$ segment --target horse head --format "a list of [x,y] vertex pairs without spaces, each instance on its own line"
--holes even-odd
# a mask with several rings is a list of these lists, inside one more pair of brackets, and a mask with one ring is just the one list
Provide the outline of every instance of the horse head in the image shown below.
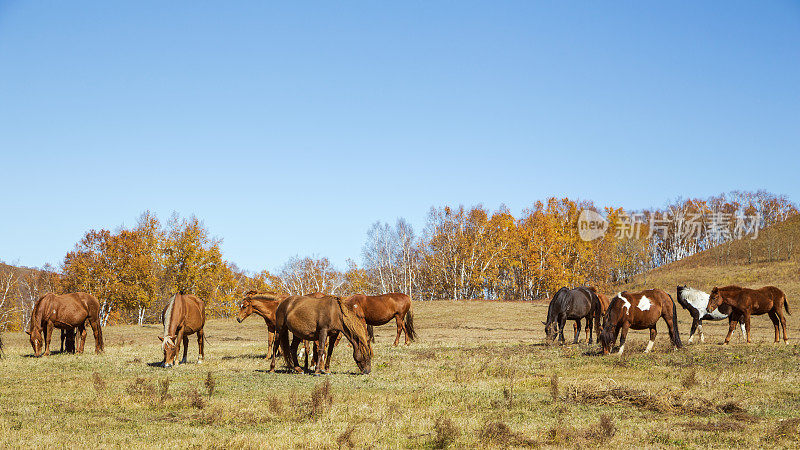
[[241,303],[240,310],[237,316],[237,322],[241,323],[250,315],[253,313],[253,309],[252,302],[250,298],[250,293],[248,293]]
[[719,307],[723,300],[718,287],[714,287],[709,295],[709,299],[706,310],[710,313]]
[[342,299],[337,298],[337,302],[341,309],[344,328],[343,332],[351,343],[353,348],[353,357],[362,374],[369,374],[371,370],[371,361],[373,354],[372,347],[368,337],[363,309],[356,304],[351,307],[345,304]]
[[554,342],[557,336],[557,324],[554,320],[550,322],[541,322],[545,327],[545,333],[547,342],[550,343]]
[[41,356],[43,349],[44,345],[42,333],[42,330],[34,327],[30,330],[25,332],[30,336],[30,342],[32,346],[35,356],[37,357]]
[[177,348],[174,340],[172,336],[167,335],[163,337],[159,335],[158,339],[162,341],[162,348],[164,355],[164,361],[163,363],[164,367],[171,367],[174,363],[175,358],[177,353]]

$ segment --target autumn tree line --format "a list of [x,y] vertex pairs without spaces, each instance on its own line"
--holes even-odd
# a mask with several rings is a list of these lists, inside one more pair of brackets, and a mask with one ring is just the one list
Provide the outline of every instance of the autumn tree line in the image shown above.
[[[346,269],[335,268],[326,257],[293,257],[274,273],[264,270],[258,273],[247,272],[224,258],[220,239],[213,238],[199,218],[172,216],[165,224],[148,211],[142,214],[133,227],[116,230],[89,230],[66,256],[59,268],[46,266],[38,269],[17,268],[0,264],[0,324],[23,330],[28,322],[34,301],[47,292],[85,291],[100,299],[102,323],[133,323],[158,322],[165,300],[177,291],[196,294],[207,301],[207,313],[213,317],[229,317],[237,308],[237,302],[247,290],[267,290],[292,294],[323,292],[335,294],[402,292],[417,300],[454,299],[499,299],[530,300],[548,297],[561,286],[591,283],[607,290],[640,273],[735,239],[752,237],[758,230],[782,221],[799,211],[786,197],[764,192],[736,192],[703,199],[679,199],[659,209],[630,211],[615,207],[598,208],[591,202],[558,197],[537,202],[516,217],[504,205],[492,212],[482,206],[432,207],[420,233],[402,217],[393,224],[376,222],[368,230],[359,262],[348,260]],[[601,213],[607,221],[607,231],[598,239],[583,240],[578,231],[578,220],[583,209]],[[783,257],[791,257],[792,248],[786,248]]]

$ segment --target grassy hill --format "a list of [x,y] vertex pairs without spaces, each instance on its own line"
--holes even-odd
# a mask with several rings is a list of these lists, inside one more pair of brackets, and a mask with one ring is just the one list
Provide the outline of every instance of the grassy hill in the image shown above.
[[715,286],[734,284],[754,288],[770,285],[775,285],[785,292],[791,305],[800,305],[800,261],[797,254],[800,249],[800,215],[796,215],[781,223],[760,231],[757,239],[747,238],[730,242],[636,276],[632,281],[616,288],[635,291],[647,288],[661,288],[674,295],[676,285],[685,284],[708,292]]

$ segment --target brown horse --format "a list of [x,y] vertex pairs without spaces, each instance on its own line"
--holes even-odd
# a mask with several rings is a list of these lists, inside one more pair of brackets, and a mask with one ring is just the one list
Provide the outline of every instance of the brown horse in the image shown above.
[[[301,339],[315,340],[318,348],[324,349],[328,335],[339,331],[353,346],[353,357],[361,372],[367,375],[371,369],[372,349],[367,335],[363,314],[358,306],[350,307],[341,299],[332,297],[319,299],[301,296],[292,296],[280,303],[276,312],[276,321],[277,337],[273,345],[270,371],[274,371],[278,344],[282,347],[286,364],[298,372],[302,372],[297,359],[296,349]],[[324,352],[320,351],[320,360],[316,365],[315,372],[319,373],[327,367]],[[328,353],[332,352],[335,338],[331,336]],[[294,335],[290,345],[288,336],[289,332]]]
[[256,291],[248,291],[242,300],[239,312],[237,316],[237,320],[240,324],[249,316],[254,313],[264,318],[267,328],[268,349],[272,348],[275,337],[275,312],[278,306],[288,295],[279,294],[271,292],[266,292],[260,293]]
[[381,295],[371,296],[356,294],[349,297],[344,301],[351,307],[357,305],[363,310],[365,319],[368,326],[369,339],[374,340],[373,326],[383,325],[395,318],[397,329],[396,338],[393,345],[397,346],[402,332],[404,332],[406,345],[415,340],[417,335],[414,328],[412,303],[410,296],[400,293],[390,293]]
[[79,354],[83,352],[86,338],[86,323],[88,322],[92,329],[95,340],[95,353],[102,353],[104,349],[104,344],[99,315],[99,303],[95,297],[87,293],[79,292],[70,294],[58,295],[49,293],[40,298],[35,304],[31,317],[30,328],[27,332],[30,336],[30,340],[35,356],[40,356],[44,349],[44,356],[50,356],[50,344],[54,327],[64,330],[79,329],[81,340],[76,350]]
[[788,345],[788,337],[786,331],[786,322],[783,312],[784,308],[790,315],[789,305],[785,295],[779,288],[772,286],[767,286],[757,290],[733,286],[727,286],[722,288],[714,287],[711,291],[707,308],[707,312],[712,312],[722,304],[729,305],[732,309],[729,318],[729,330],[723,344],[728,344],[734,329],[740,318],[743,317],[747,336],[747,342],[751,344],[750,323],[751,315],[757,315],[768,314],[774,325],[776,344],[780,339],[780,328],[782,326],[784,342]]
[[162,342],[162,349],[164,354],[163,367],[172,367],[179,350],[182,341],[184,346],[181,364],[187,361],[189,335],[197,333],[199,352],[198,363],[202,363],[204,356],[204,341],[205,307],[204,302],[194,295],[178,293],[170,299],[162,312],[162,322],[164,329],[164,335],[158,337]]
[[645,352],[646,354],[652,350],[657,333],[656,324],[661,317],[667,324],[670,337],[676,348],[683,348],[677,326],[677,316],[675,304],[670,295],[659,289],[652,289],[634,293],[622,292],[615,295],[611,300],[604,318],[603,330],[600,336],[603,354],[609,354],[621,331],[619,354],[623,353],[628,330],[631,328],[635,330],[650,329],[650,339]]

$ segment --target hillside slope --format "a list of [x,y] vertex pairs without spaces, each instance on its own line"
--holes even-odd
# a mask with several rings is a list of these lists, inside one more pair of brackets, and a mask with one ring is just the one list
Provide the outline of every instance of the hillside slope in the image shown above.
[[783,222],[760,231],[757,239],[744,239],[730,242],[636,276],[631,282],[617,287],[618,290],[641,290],[647,288],[661,288],[675,296],[675,286],[685,284],[708,292],[715,286],[734,284],[754,288],[770,285],[774,285],[784,290],[791,305],[800,305],[800,262],[797,254],[800,247],[800,215],[796,215]]

